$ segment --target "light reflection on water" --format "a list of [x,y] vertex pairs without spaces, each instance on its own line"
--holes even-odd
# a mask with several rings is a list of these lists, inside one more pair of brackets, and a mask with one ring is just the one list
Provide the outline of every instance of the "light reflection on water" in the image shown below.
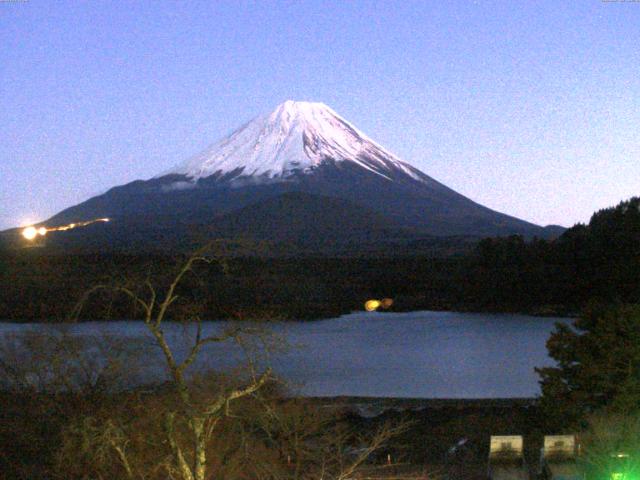
[[[521,315],[479,314],[422,311],[407,313],[356,313],[338,318],[311,322],[269,323],[268,327],[277,337],[277,345],[284,338],[288,346],[286,351],[275,352],[260,360],[273,366],[276,373],[288,381],[293,393],[311,396],[335,396],[340,395],[421,398],[489,398],[530,397],[539,394],[538,378],[532,368],[551,364],[544,345],[555,322],[567,319],[529,317]],[[99,340],[86,343],[109,345],[112,351],[120,350],[120,355],[129,355],[127,368],[134,382],[145,382],[161,379],[165,373],[160,352],[142,322],[121,321],[117,322],[88,322],[63,327],[66,334],[76,338]],[[208,346],[194,365],[195,370],[235,368],[243,363],[244,355],[237,346],[226,343]],[[185,354],[196,329],[166,322],[163,327],[171,344],[181,356]],[[59,332],[59,328],[41,324],[18,324],[0,323],[0,336],[7,338],[16,333],[31,332]],[[203,334],[221,333],[230,323],[212,321],[203,323]],[[104,352],[92,347],[91,355],[98,364]]]

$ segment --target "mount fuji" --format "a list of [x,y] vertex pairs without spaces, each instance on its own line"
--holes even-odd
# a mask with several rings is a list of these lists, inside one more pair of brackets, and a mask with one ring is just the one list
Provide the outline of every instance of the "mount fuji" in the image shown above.
[[213,238],[264,240],[284,244],[299,244],[321,249],[328,245],[343,244],[358,245],[414,241],[425,238],[448,236],[488,236],[518,234],[544,237],[556,235],[557,228],[547,229],[487,208],[450,189],[389,152],[323,103],[286,101],[269,114],[255,118],[202,152],[170,170],[147,180],[140,180],[121,186],[62,211],[40,225],[47,227],[105,217],[114,220],[106,224],[53,235],[46,240],[61,245],[77,245],[88,242],[98,247],[172,247],[197,244]]

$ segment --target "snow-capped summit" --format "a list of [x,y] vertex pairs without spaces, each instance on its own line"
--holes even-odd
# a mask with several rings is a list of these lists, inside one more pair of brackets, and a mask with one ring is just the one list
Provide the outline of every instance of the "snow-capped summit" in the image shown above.
[[398,170],[417,180],[426,181],[419,171],[399,159],[372,140],[326,105],[321,103],[288,100],[281,104],[270,114],[258,117],[238,129],[231,134],[168,173],[178,174],[196,180],[216,174],[230,179],[239,178],[251,179],[255,182],[284,180],[295,174],[308,173],[327,161],[337,162],[348,161],[385,178],[390,179],[389,173]]

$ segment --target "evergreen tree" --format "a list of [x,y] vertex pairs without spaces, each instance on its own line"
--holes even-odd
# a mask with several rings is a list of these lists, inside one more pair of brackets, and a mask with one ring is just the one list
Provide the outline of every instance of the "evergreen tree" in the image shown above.
[[558,366],[536,369],[541,378],[542,397],[541,404],[549,419],[555,425],[573,426],[588,414],[607,406],[609,410],[627,413],[637,411],[640,404],[640,305],[624,305],[608,306],[600,304],[589,306],[581,317],[571,326],[559,323],[547,342],[548,354],[557,361]]

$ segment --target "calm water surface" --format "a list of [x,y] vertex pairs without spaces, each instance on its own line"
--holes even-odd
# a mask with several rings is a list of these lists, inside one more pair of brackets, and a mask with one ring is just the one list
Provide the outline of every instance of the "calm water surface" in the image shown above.
[[[335,396],[339,395],[428,398],[466,398],[529,397],[539,394],[538,379],[533,368],[554,363],[547,355],[545,343],[556,322],[568,322],[568,319],[531,317],[520,315],[455,313],[422,311],[407,313],[355,313],[338,318],[311,322],[270,323],[268,328],[290,345],[285,351],[272,353],[268,361],[279,375],[289,382],[294,393],[310,396]],[[139,378],[150,379],[164,375],[160,355],[142,322],[88,322],[67,327],[69,335],[90,338],[100,338],[104,335],[128,345],[136,351],[141,359],[138,371]],[[244,357],[240,349],[232,345],[218,345],[204,350],[196,369],[213,368],[232,368],[240,363]],[[164,329],[177,351],[182,355],[195,331],[177,324],[166,323]],[[29,331],[48,332],[52,327],[41,324],[23,325],[0,323],[0,336],[9,337],[12,333]],[[205,322],[204,333],[219,332],[229,326],[228,322]]]

